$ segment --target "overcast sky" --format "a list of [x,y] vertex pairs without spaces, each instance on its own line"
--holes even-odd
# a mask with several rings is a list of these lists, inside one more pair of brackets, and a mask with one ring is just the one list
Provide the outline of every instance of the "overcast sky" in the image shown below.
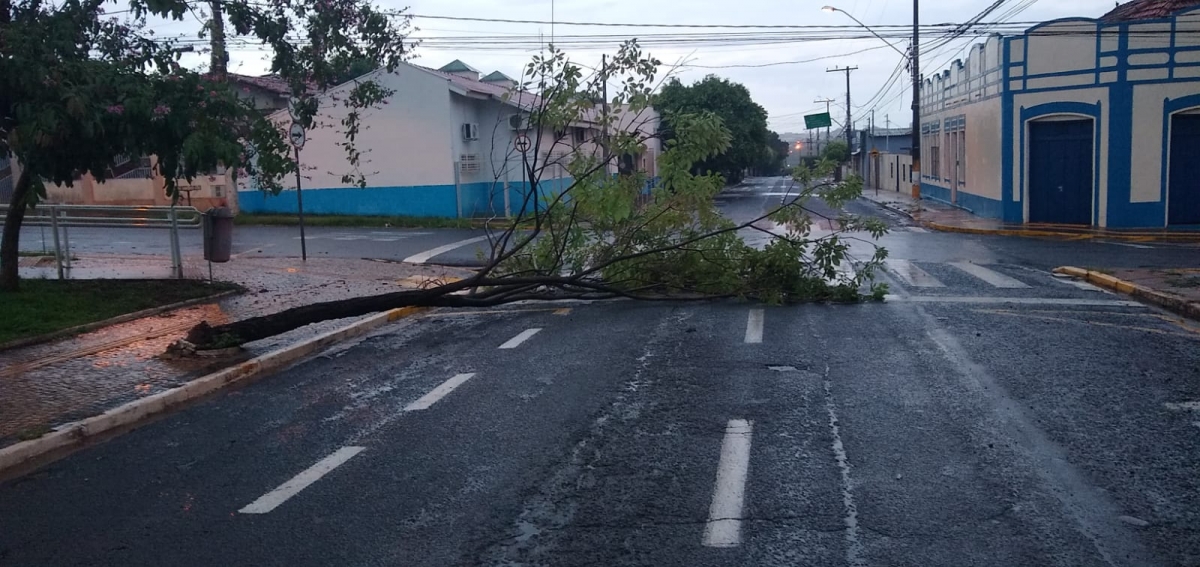
[[[823,104],[813,104],[817,98],[836,98],[841,106],[845,96],[845,74],[825,72],[835,66],[858,66],[851,76],[853,105],[858,116],[875,107],[877,125],[907,126],[910,120],[909,81],[906,73],[885,96],[877,96],[900,62],[901,56],[875,38],[750,45],[662,45],[645,49],[665,62],[686,61],[690,66],[677,70],[683,82],[691,82],[711,73],[745,84],[755,100],[769,111],[771,128],[779,132],[801,132],[804,114],[825,109]],[[821,11],[827,2],[850,13],[869,26],[912,24],[912,4],[906,0],[711,0],[557,0],[552,4],[555,22],[631,22],[661,24],[854,25],[845,14]],[[416,17],[412,22],[419,31],[412,36],[430,38],[429,43],[414,50],[415,63],[436,68],[458,58],[485,73],[498,70],[516,78],[533,53],[529,48],[456,46],[436,47],[432,43],[452,38],[543,36],[549,42],[552,31],[550,25],[454,21]],[[457,16],[550,21],[552,14],[551,0],[376,0],[383,7],[397,9],[409,5],[409,13],[419,16]],[[1010,21],[1034,22],[1069,16],[1097,17],[1114,7],[1114,0],[1040,0]],[[992,0],[922,0],[922,24],[966,21],[990,4]],[[922,70],[926,74],[946,68],[953,59],[964,56],[966,45],[978,40],[963,38],[930,52],[924,47],[936,38],[922,38]],[[645,37],[647,33],[705,33],[700,29],[644,29],[555,25],[555,36],[605,34],[622,37]],[[230,71],[259,75],[267,70],[262,52],[232,50]],[[615,36],[606,50],[603,45],[568,51],[572,58],[586,65],[597,66],[601,53],[614,51],[619,41]],[[154,26],[161,34],[195,32],[196,20]],[[696,66],[760,65],[768,63],[806,60],[831,56],[836,57],[805,63],[753,68],[700,68]],[[998,15],[1023,0],[1009,0],[997,11]],[[835,120],[844,120],[845,108],[834,106]],[[718,33],[751,32],[755,30],[713,30]],[[902,51],[907,47],[907,41],[894,41]],[[838,56],[872,48],[856,55]],[[866,126],[856,117],[856,127]],[[874,98],[874,104],[859,108]]]

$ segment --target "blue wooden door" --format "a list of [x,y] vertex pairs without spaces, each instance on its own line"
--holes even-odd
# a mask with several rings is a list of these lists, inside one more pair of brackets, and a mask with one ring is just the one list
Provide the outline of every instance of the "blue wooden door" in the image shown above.
[[1168,225],[1200,225],[1200,115],[1177,115],[1172,118],[1168,201]]
[[1091,119],[1079,120],[1030,122],[1029,167],[1029,222],[1086,225],[1092,224],[1093,164],[1093,123]]

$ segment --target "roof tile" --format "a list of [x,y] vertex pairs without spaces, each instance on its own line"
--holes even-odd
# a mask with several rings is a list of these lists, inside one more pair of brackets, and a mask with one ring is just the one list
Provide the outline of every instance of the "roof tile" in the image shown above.
[[1118,6],[1100,18],[1100,21],[1108,23],[1150,19],[1165,18],[1189,8],[1200,7],[1200,0],[1132,0]]

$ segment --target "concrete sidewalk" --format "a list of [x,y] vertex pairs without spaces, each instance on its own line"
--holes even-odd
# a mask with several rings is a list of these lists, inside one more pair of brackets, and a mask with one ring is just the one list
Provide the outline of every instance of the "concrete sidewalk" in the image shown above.
[[1110,269],[1063,266],[1056,269],[1055,273],[1085,280],[1095,285],[1123,293],[1186,317],[1200,321],[1200,268],[1166,268]]
[[[43,433],[56,426],[95,415],[124,403],[170,389],[195,378],[246,359],[315,336],[346,324],[349,320],[327,321],[246,345],[246,351],[234,357],[173,359],[161,356],[168,345],[183,337],[190,328],[204,319],[214,324],[276,312],[303,304],[383,293],[425,285],[431,280],[469,275],[460,269],[363,260],[325,258],[309,260],[306,264],[290,258],[251,258],[214,266],[214,278],[239,284],[247,289],[246,293],[108,327],[48,343],[0,352],[0,448]],[[76,260],[76,274],[94,271],[112,276],[145,277],[170,264],[166,258],[150,256],[126,257],[92,257]],[[193,258],[186,262],[185,273],[191,276],[207,275],[207,265]],[[22,269],[23,278],[34,275]]]
[[915,200],[907,193],[885,190],[864,189],[862,197],[905,215],[930,229],[946,232],[1084,240],[1096,238],[1142,242],[1163,241],[1200,242],[1200,230],[1114,230],[1067,225],[1039,224],[1009,224],[997,219],[979,217],[965,210],[937,201],[926,199]]

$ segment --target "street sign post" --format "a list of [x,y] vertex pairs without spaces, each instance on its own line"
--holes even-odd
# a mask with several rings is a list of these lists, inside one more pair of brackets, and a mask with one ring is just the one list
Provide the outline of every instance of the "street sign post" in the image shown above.
[[306,137],[306,133],[303,125],[298,122],[293,122],[289,130],[289,139],[294,147],[296,166],[297,201],[298,205],[298,215],[301,240],[302,261],[306,262],[307,258],[306,249],[305,227],[304,222],[301,184],[300,165],[300,151],[304,144]]
[[[528,136],[524,134],[519,134],[514,141],[514,148],[520,152],[522,157],[521,178],[521,192],[525,193],[526,177],[526,169],[528,168],[527,153],[531,148],[531,142]],[[527,203],[529,199],[524,199],[523,202]],[[525,209],[522,205],[522,215]],[[506,196],[507,199],[507,191]]]
[[806,129],[810,130],[830,127],[832,122],[830,114],[828,112],[822,113],[804,116]]
[[289,139],[292,145],[298,150],[303,148],[306,137],[306,133],[304,128],[299,122],[293,122],[289,130]]

